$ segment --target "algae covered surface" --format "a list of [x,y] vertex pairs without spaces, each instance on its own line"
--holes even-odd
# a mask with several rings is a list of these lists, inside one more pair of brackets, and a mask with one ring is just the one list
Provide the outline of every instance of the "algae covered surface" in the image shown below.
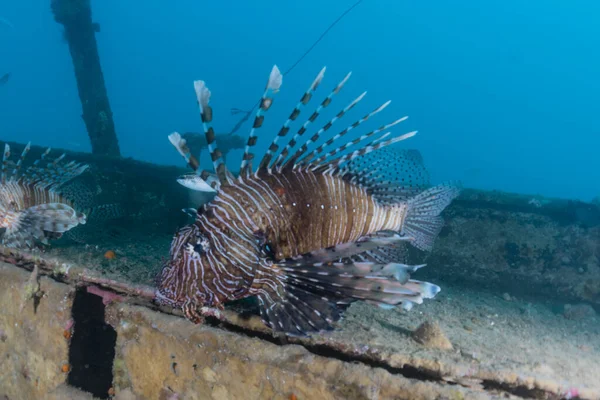
[[[397,362],[421,366],[432,374],[438,373],[450,380],[466,384],[470,381],[477,385],[486,385],[486,381],[520,382],[524,385],[572,396],[587,387],[589,399],[600,395],[600,319],[596,314],[588,313],[571,320],[560,303],[556,303],[504,296],[494,293],[446,286],[435,299],[423,304],[409,312],[387,311],[357,303],[352,306],[341,324],[341,328],[330,336],[337,341],[353,343],[357,346],[369,346],[388,353],[389,359]],[[425,321],[435,321],[453,346],[451,350],[441,350],[421,345],[415,341],[412,332]],[[535,389],[528,394],[535,395]]]
[[[416,378],[450,383],[486,391],[503,391],[522,397],[549,398],[548,392],[567,397],[595,398],[600,395],[600,318],[591,306],[578,303],[570,304],[559,296],[553,299],[523,294],[522,289],[518,294],[457,285],[455,281],[447,284],[442,280],[435,278],[432,270],[444,267],[432,265],[427,278],[442,287],[442,291],[433,299],[416,306],[410,311],[384,310],[359,302],[350,307],[334,332],[294,342],[312,348],[326,348],[370,362],[376,361],[373,365],[401,371]],[[150,285],[168,252],[171,236],[159,230],[126,228],[115,225],[111,230],[122,233],[107,236],[96,244],[75,244],[65,240],[46,250],[44,257],[66,260],[102,271],[108,276]],[[425,322],[434,323],[452,346],[440,349],[415,337],[414,331]],[[420,271],[414,278],[421,278]]]

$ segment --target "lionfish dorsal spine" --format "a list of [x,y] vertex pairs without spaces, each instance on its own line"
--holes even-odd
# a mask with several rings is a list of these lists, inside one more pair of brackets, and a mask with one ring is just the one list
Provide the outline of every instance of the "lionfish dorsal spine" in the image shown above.
[[232,174],[227,169],[222,157],[221,151],[217,148],[216,137],[212,124],[213,114],[212,108],[209,104],[211,93],[209,89],[206,86],[205,82],[201,80],[198,80],[193,82],[204,131],[214,170],[219,180],[220,184],[233,184]]
[[278,141],[287,135],[290,129],[289,126],[292,122],[296,120],[300,114],[303,107],[307,105],[312,98],[314,92],[320,84],[324,77],[326,67],[323,67],[311,84],[309,88],[305,91],[300,100],[294,108],[289,116],[273,140],[266,153],[261,160],[257,171],[266,168],[271,172],[269,165],[275,153],[279,150]]
[[363,99],[367,92],[365,91],[339,112],[331,119],[311,137],[303,143],[301,147],[297,150],[295,154],[286,161],[282,168],[284,168],[289,165],[295,168],[297,160],[304,155],[307,150],[309,145],[313,143],[317,142],[324,132],[328,131],[333,125],[336,122],[341,118],[349,111],[353,108]]
[[192,154],[189,148],[185,139],[177,132],[172,132],[168,137],[170,142],[176,149],[193,171],[198,171],[199,165],[199,160]]
[[264,92],[261,98],[259,106],[254,119],[253,125],[249,133],[248,140],[244,152],[240,167],[239,177],[242,179],[248,176],[252,171],[252,160],[254,155],[251,151],[252,147],[256,146],[257,138],[255,134],[256,130],[262,127],[264,120],[264,114],[269,110],[273,103],[274,97],[279,91],[282,84],[283,76],[275,64],[272,69]]
[[32,167],[34,168],[38,166],[48,155],[51,151],[51,147],[48,147],[41,155],[40,157],[33,162]]
[[18,179],[18,176],[17,176],[20,171],[23,162],[31,148],[31,142],[28,142],[23,151],[18,161],[17,162],[12,174],[15,179]]
[[6,183],[6,171],[10,156],[10,146],[6,143],[5,146],[3,156],[0,178],[1,183],[4,184]]
[[350,71],[334,88],[320,104],[307,120],[302,125],[294,136],[290,140],[272,164],[271,168],[275,168],[279,171],[281,171],[283,165],[289,153],[295,146],[299,138],[304,134],[311,123],[317,119],[323,109],[330,105],[334,96],[339,93],[352,74]]
[[[309,163],[313,164],[316,168],[321,165],[326,159],[334,156],[341,152],[342,152],[353,146],[357,145],[361,142],[390,128],[409,118],[405,116],[394,121],[362,135],[326,153],[312,162],[310,157],[303,161],[304,166]],[[387,137],[392,133],[386,132],[372,141],[373,144]],[[332,144],[333,140],[330,140],[328,144]],[[338,138],[342,136],[337,134]],[[319,154],[321,153],[315,153],[315,156]]]
[[26,170],[21,178],[25,184],[32,185],[41,190],[55,191],[64,184],[84,172],[89,166],[85,164],[80,164],[74,161],[64,164],[59,163],[64,159],[65,153],[55,160],[43,167],[38,167],[39,163],[35,163]]
[[54,160],[52,162],[52,166],[56,166],[65,158],[66,154],[64,153],[62,154]]
[[[303,158],[302,160],[297,161],[294,167],[305,165],[309,164],[313,158],[322,152],[324,148],[329,146],[339,139],[346,135],[349,132],[356,128],[369,119],[384,109],[389,105],[391,101],[387,101],[387,102],[381,105],[371,112],[367,114],[360,119],[350,125],[337,134],[332,137]],[[342,111],[345,113],[355,105],[355,103],[348,106],[350,107]],[[359,99],[367,93],[365,91],[359,98]],[[315,164],[319,164],[320,161],[316,160]],[[339,114],[343,115],[342,113]]]
[[369,143],[361,148],[350,153],[339,157],[328,162],[318,167],[319,168],[326,168],[330,170],[340,168],[341,165],[345,163],[353,160],[359,157],[388,146],[394,144],[412,137],[416,135],[419,131],[413,131],[402,135],[391,138],[382,142],[375,143],[377,140]]
[[41,181],[50,169],[52,164],[47,165],[46,168],[39,167],[40,163],[42,163],[51,152],[51,148],[49,147],[44,151],[38,159],[36,159],[30,167],[28,167],[21,178],[25,184],[33,185]]

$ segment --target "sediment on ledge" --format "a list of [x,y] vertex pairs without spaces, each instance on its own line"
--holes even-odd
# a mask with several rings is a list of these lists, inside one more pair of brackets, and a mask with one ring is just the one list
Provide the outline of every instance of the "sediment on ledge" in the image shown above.
[[[504,398],[506,392],[518,392],[526,398],[551,398],[552,394],[539,389],[515,386],[499,381],[489,380],[485,386],[453,382],[449,376],[441,377],[430,375],[425,366],[404,361],[402,367],[392,367],[384,362],[375,363],[366,355],[359,357],[327,343],[312,345],[284,344],[262,338],[252,327],[238,327],[242,334],[206,325],[194,325],[183,319],[125,303],[112,303],[104,308],[101,299],[79,299],[75,288],[46,277],[39,277],[40,288],[44,293],[36,312],[30,302],[13,301],[21,297],[23,285],[31,277],[26,271],[7,264],[0,264],[0,327],[2,334],[0,345],[1,382],[0,394],[13,398],[60,398],[67,395],[77,398],[88,398],[84,393],[68,388],[72,384],[93,393],[98,398],[118,398],[159,399],[177,395],[181,398],[260,398],[289,399],[292,394],[301,399],[368,399],[381,398],[416,399],[447,398],[477,399]],[[111,328],[90,333],[88,321],[76,312],[77,302],[88,308],[94,300],[98,303],[91,308],[106,314],[101,322],[94,314],[90,318],[100,324],[108,322]],[[97,372],[106,370],[107,363],[112,368],[110,388]],[[110,346],[101,346],[103,340],[112,343],[112,360],[98,354]],[[83,343],[76,337],[89,333],[94,343]],[[87,373],[94,374],[94,381],[85,383]],[[78,356],[88,367],[74,361]]]

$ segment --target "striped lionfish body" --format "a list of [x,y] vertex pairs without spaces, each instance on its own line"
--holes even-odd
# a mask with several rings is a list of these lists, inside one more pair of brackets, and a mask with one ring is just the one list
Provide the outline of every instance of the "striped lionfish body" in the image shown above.
[[37,241],[47,243],[49,238],[56,238],[76,226],[86,222],[86,215],[75,210],[72,201],[65,197],[62,191],[63,186],[86,170],[87,166],[73,162],[63,162],[64,154],[53,160],[48,159],[49,149],[44,152],[40,158],[27,168],[21,167],[30,149],[30,143],[26,146],[17,162],[11,162],[10,157],[10,147],[6,143],[4,152],[0,178],[0,228],[6,228],[0,242],[7,247],[33,247]]
[[407,309],[440,291],[436,285],[411,279],[409,275],[422,266],[403,264],[406,243],[423,250],[430,250],[443,224],[440,213],[460,192],[452,184],[429,187],[427,173],[415,152],[398,152],[383,148],[413,136],[416,132],[390,138],[387,129],[407,118],[398,119],[330,150],[325,149],[389,105],[384,104],[317,146],[322,134],[363,98],[364,93],[349,104],[307,140],[299,141],[309,126],[342,88],[350,75],[346,76],[326,97],[281,151],[278,142],[289,134],[290,127],[323,79],[325,68],[319,73],[290,115],[256,169],[252,170],[253,155],[251,151],[257,140],[256,134],[281,85],[282,76],[274,66],[249,136],[238,178],[228,171],[216,146],[212,126],[212,109],[209,105],[210,93],[202,80],[194,83],[215,172],[198,171],[199,161],[191,155],[184,139],[176,132],[168,138],[196,172],[179,179],[180,183],[191,189],[216,193],[214,199],[197,210],[195,223],[176,232],[171,246],[169,259],[158,278],[157,302],[181,308],[190,320],[199,321],[198,309],[202,307],[220,307],[224,302],[257,295],[263,320],[274,330],[290,335],[302,335],[331,328],[347,304],[359,299],[386,308],[402,307]]

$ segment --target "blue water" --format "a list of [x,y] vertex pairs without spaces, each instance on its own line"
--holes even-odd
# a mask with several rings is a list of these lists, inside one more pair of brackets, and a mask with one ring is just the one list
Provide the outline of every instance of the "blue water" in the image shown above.
[[[365,89],[369,91],[359,110],[346,120],[348,124],[389,98],[394,102],[367,129],[409,114],[409,120],[393,131],[399,134],[418,128],[418,136],[398,146],[421,149],[434,181],[462,179],[466,186],[586,200],[600,195],[600,120],[597,116],[600,88],[600,23],[600,3],[594,0],[571,2],[553,0],[451,1],[365,0],[327,35],[309,56],[287,77],[266,122],[266,139],[258,143],[264,148],[322,65],[329,67],[316,103],[351,69],[354,75],[331,109],[332,114]],[[191,81],[204,78],[213,92],[216,131],[228,131],[237,120],[229,114],[229,107],[250,108],[262,93],[272,64],[287,69],[336,17],[355,0],[284,2],[275,0],[202,2],[196,0],[160,1],[92,0],[94,19],[102,26],[97,41],[123,155],[164,164],[182,164],[165,136],[176,129],[181,132],[201,130]],[[67,47],[62,38],[61,26],[53,21],[48,0],[2,1],[0,16],[12,22],[14,29],[0,21],[0,74],[11,71],[11,80],[0,88],[0,136],[4,139],[90,151]],[[235,167],[236,156],[227,159]],[[339,131],[347,125],[339,122]]]

